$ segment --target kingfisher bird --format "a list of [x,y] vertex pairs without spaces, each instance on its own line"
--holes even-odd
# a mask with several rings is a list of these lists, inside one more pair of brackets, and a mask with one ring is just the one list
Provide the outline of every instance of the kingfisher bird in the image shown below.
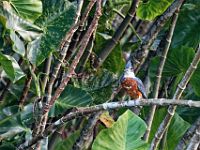
[[128,60],[125,67],[124,72],[120,80],[121,85],[124,90],[125,88],[125,90],[131,98],[132,99],[136,99],[147,98],[146,91],[144,86],[141,80],[135,76],[133,69],[133,66],[131,60]]

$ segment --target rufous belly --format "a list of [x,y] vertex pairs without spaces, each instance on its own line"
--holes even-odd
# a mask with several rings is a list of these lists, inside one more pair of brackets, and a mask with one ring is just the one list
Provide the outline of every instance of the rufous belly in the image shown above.
[[127,78],[125,79],[121,82],[122,88],[126,89],[125,90],[132,99],[137,99],[142,98],[142,94],[138,89],[137,82],[131,78]]

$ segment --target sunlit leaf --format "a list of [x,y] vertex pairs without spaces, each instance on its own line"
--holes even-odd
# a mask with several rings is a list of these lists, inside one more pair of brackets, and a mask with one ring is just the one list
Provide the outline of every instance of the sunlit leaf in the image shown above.
[[143,2],[140,3],[136,13],[139,18],[142,19],[147,20],[151,20],[155,19],[155,18],[163,13],[170,5],[173,1],[174,0],[149,0],[146,2],[147,1]]
[[101,114],[99,118],[100,121],[108,128],[112,127],[113,123],[115,122],[113,118],[109,115],[109,112],[105,112]]
[[144,121],[140,118],[134,114],[129,110],[128,110],[122,115],[121,115],[116,123],[114,123],[112,127],[107,129],[102,130],[98,135],[95,140],[92,147],[93,150],[134,150],[143,149],[143,150],[147,149],[147,146],[144,141],[141,140],[141,138],[145,132],[146,128],[146,125]]
[[19,54],[23,56],[25,55],[25,45],[24,41],[29,42],[33,40],[39,36],[42,32],[42,30],[37,26],[21,18],[12,12],[10,7],[7,6],[11,6],[7,3],[9,2],[4,2],[3,9],[0,9],[0,22],[5,22],[5,26],[10,32],[10,37],[13,42],[13,50]]
[[19,16],[23,16],[22,17],[31,21],[34,21],[37,17],[41,15],[42,11],[42,4],[41,0],[9,0],[9,3],[12,8],[12,10],[16,12]]

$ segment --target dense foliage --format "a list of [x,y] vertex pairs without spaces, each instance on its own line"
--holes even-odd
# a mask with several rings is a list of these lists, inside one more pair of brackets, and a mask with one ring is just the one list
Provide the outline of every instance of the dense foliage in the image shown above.
[[[173,0],[141,0],[135,14],[125,29],[118,41],[114,41],[113,37],[116,31],[120,33],[119,27],[126,16],[130,7],[134,1],[128,0],[104,0],[102,3],[102,14],[99,19],[97,28],[92,32],[84,52],[77,65],[72,66],[76,60],[78,52],[84,44],[81,39],[84,39],[95,16],[97,7],[95,4],[84,22],[76,28],[74,35],[69,41],[68,50],[66,53],[65,59],[61,61],[62,53],[63,52],[61,48],[65,42],[67,33],[72,32],[70,28],[74,27],[77,9],[82,8],[79,20],[83,19],[88,6],[91,1],[85,0],[81,7],[81,1],[65,0],[0,0],[0,109],[0,149],[15,149],[21,144],[43,133],[48,126],[63,116],[85,107],[104,103],[108,101],[113,93],[119,86],[119,81],[124,69],[126,61],[124,55],[128,53],[134,54],[143,42],[144,37],[151,31],[151,26],[167,9],[173,2]],[[167,107],[157,107],[154,118],[148,142],[142,139],[147,127],[146,121],[149,113],[150,107],[142,107],[138,116],[133,109],[121,108],[104,113],[95,119],[95,114],[90,115],[86,114],[80,117],[76,117],[58,127],[56,132],[48,133],[49,137],[41,140],[43,142],[36,144],[36,148],[47,149],[62,150],[75,148],[78,142],[84,145],[81,149],[105,150],[109,149],[118,150],[144,150],[149,148],[152,140],[155,136],[156,132],[167,112]],[[160,98],[172,98],[179,84],[191,63],[194,57],[200,41],[200,5],[199,0],[186,0],[180,9],[179,16],[173,34],[172,40],[162,74],[158,96]],[[171,26],[172,15],[165,23],[151,45],[148,48],[149,53],[137,75],[144,83],[148,93],[149,98],[153,98],[154,85],[161,56],[164,48],[166,36]],[[178,107],[168,129],[163,137],[159,146],[162,149],[171,150],[175,149],[182,137],[197,119],[200,115],[199,108],[182,107]],[[50,79],[60,61],[61,65],[52,86],[52,92],[49,93],[52,98],[69,74],[70,74],[69,81],[60,95],[53,104],[47,116],[47,124],[45,130],[35,131],[39,127],[45,106],[46,102],[45,96],[48,102],[49,87]],[[200,100],[200,64],[195,71],[181,97],[181,99],[185,99]],[[124,91],[120,91],[115,97],[113,101],[131,100]],[[101,65],[96,67],[99,55],[103,56],[102,52],[112,50]],[[114,44],[113,48],[109,48],[105,46]],[[69,70],[75,66],[74,71]],[[88,131],[84,134],[83,135],[83,131]],[[189,140],[185,143],[188,144]]]

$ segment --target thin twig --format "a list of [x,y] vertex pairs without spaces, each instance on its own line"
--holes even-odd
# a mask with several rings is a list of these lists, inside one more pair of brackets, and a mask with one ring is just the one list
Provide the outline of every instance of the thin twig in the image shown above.
[[[28,73],[28,75],[26,81],[24,85],[23,92],[19,100],[19,107],[22,108],[23,107],[28,94],[28,90],[29,91],[32,80],[33,79],[31,73]],[[35,70],[35,66],[33,69],[33,73]]]
[[[70,44],[66,55],[65,60],[68,60],[71,56],[71,55],[75,49],[78,43],[82,32],[84,27],[84,23],[86,22],[82,22],[79,26],[79,27],[75,33],[74,34],[72,40]],[[78,7],[77,16],[81,16],[81,11],[83,4],[84,1],[82,0],[78,0],[78,5],[77,3]],[[83,16],[84,18],[84,15]]]
[[[193,74],[196,69],[198,64],[200,60],[200,43],[197,51],[192,62],[184,76],[182,80],[179,84],[173,97],[173,99],[177,99],[176,100],[180,99],[181,96],[186,87],[186,86]],[[166,115],[164,119],[160,125],[151,144],[151,150],[157,149],[159,143],[164,133],[168,127],[175,113],[176,107],[177,106],[169,106],[167,115]]]
[[[160,58],[160,61],[157,72],[156,79],[154,86],[153,96],[154,98],[158,98],[158,96],[160,84],[161,79],[163,70],[167,55],[171,42],[175,27],[178,17],[178,11],[180,10],[177,10],[174,15],[172,21],[169,31],[166,37],[166,41],[163,51],[163,53]],[[156,109],[156,105],[155,105],[150,108],[150,112],[147,120],[147,128],[146,132],[144,136],[144,140],[147,141],[148,141],[151,128],[154,116]]]
[[180,8],[184,0],[175,0],[167,10],[154,22],[150,28],[145,36],[144,35],[143,41],[140,47],[132,54],[131,55],[131,59],[134,65],[134,69],[136,73],[137,73],[140,68],[144,62],[146,57],[147,57],[149,51],[148,50],[151,45],[161,29],[169,18],[173,15],[176,10]]
[[42,93],[45,93],[45,89],[49,78],[50,69],[51,67],[52,55],[51,53],[45,62],[44,69],[44,76],[42,80],[42,84],[41,82],[42,86]]
[[83,54],[83,55],[79,63],[79,67],[77,73],[82,73],[87,62],[89,58],[92,51],[94,45],[94,41],[96,33],[95,31],[93,34],[93,36],[91,36],[88,44],[84,53]]
[[99,55],[99,60],[95,62],[94,67],[94,68],[98,68],[105,60],[111,52],[118,42],[119,40],[122,36],[129,24],[133,17],[134,17],[137,6],[138,8],[139,0],[135,0],[133,1],[128,13],[125,18],[117,29],[112,38],[112,39],[107,42],[105,48],[103,48],[103,50]]

